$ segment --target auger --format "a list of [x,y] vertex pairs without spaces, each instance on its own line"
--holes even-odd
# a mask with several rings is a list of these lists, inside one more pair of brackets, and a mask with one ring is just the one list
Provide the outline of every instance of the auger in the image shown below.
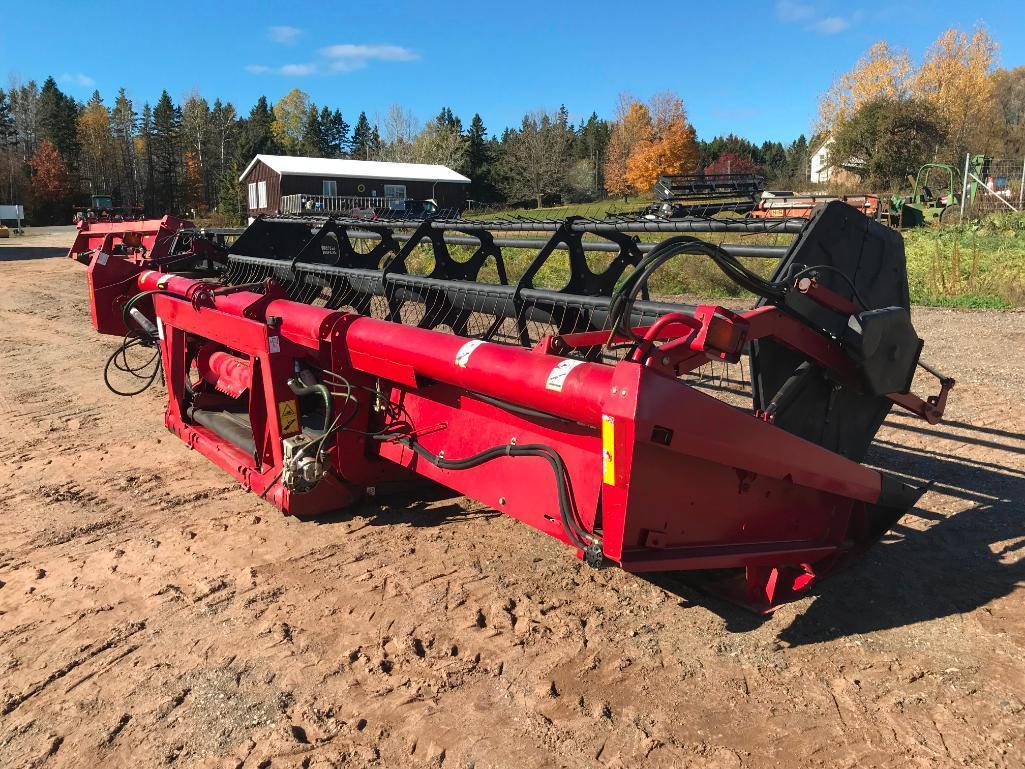
[[[424,477],[488,505],[566,543],[591,565],[616,564],[629,571],[714,570],[723,593],[759,611],[799,594],[873,544],[925,491],[860,462],[893,404],[932,422],[940,420],[952,381],[921,363],[922,341],[912,328],[902,236],[839,202],[817,208],[809,220],[607,218],[388,221],[287,217],[258,218],[229,248],[218,280],[95,251],[89,263],[90,296],[97,331],[127,336],[110,363],[124,375],[154,376],[132,361],[132,349],[151,346],[167,386],[166,427],[257,494],[291,515],[315,515]],[[749,311],[667,302],[651,296],[651,277],[679,258],[705,259],[758,300]],[[789,247],[716,243],[713,239],[755,233],[787,233]],[[511,249],[533,249],[534,257],[514,280],[503,256]],[[923,400],[910,391],[916,374],[938,378],[939,392]],[[775,258],[777,265],[768,279],[746,266],[741,257]],[[544,287],[557,273],[561,287]]]

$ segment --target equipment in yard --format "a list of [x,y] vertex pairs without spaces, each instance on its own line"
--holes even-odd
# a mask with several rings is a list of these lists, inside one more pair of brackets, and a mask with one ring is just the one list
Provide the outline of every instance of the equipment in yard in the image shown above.
[[679,218],[691,216],[708,216],[726,211],[747,212],[754,208],[764,185],[764,178],[753,174],[691,174],[687,175],[660,175],[653,189],[657,199],[643,213],[666,218]]
[[171,269],[191,272],[201,268],[211,274],[213,263],[226,263],[226,242],[243,231],[228,229],[199,229],[192,222],[165,215],[162,219],[114,222],[79,221],[77,237],[69,250],[68,257],[88,265],[96,253],[120,257],[146,269]]
[[93,194],[88,196],[85,202],[72,208],[73,212],[72,224],[78,224],[84,222],[118,222],[143,220],[145,216],[145,208],[140,204],[135,204],[131,206],[116,206],[111,195],[101,194]]
[[753,218],[799,217],[809,218],[816,207],[832,201],[841,201],[871,218],[878,218],[880,211],[880,199],[877,195],[863,194],[838,196],[808,195],[797,194],[791,191],[764,191],[755,207],[748,215]]
[[890,198],[888,209],[884,214],[884,219],[892,226],[903,229],[938,223],[947,224],[954,222],[959,217],[962,200],[962,191],[967,190],[967,203],[973,204],[979,191],[979,184],[975,179],[985,179],[989,172],[990,158],[984,155],[975,155],[970,157],[969,182],[965,184],[960,171],[950,164],[930,163],[922,166],[916,177],[907,177],[912,186],[910,195],[894,195]]
[[[940,418],[952,380],[940,376],[939,394],[924,400],[910,392],[922,345],[911,324],[902,237],[836,201],[803,220],[510,219],[485,222],[427,219],[410,227],[348,219],[259,218],[231,245],[219,284],[146,268],[120,256],[93,254],[89,269],[93,315],[98,331],[127,336],[107,367],[152,383],[162,367],[168,392],[165,426],[183,441],[288,514],[309,515],[339,508],[398,484],[426,477],[569,543],[591,566],[614,563],[629,571],[714,570],[720,591],[759,611],[793,597],[873,544],[925,491],[859,463],[894,402],[933,423]],[[680,256],[705,259],[760,300],[747,312],[658,301],[647,295],[651,277]],[[792,233],[791,246],[715,245],[691,234]],[[535,248],[535,257],[515,281],[509,279],[503,248]],[[779,262],[769,279],[746,266],[739,257],[771,257]],[[154,348],[153,365],[133,359],[139,347]],[[749,369],[752,399],[745,407],[740,383]],[[667,234],[661,242],[641,243],[636,234]],[[470,253],[454,256],[449,248],[468,244]]]

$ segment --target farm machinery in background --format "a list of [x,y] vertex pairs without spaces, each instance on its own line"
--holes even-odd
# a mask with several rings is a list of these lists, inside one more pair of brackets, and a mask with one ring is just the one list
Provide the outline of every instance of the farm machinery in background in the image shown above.
[[990,176],[990,157],[983,155],[974,155],[970,157],[967,180],[963,179],[961,170],[950,164],[931,163],[923,165],[915,177],[907,177],[911,187],[911,194],[891,196],[887,210],[883,212],[883,220],[891,226],[902,229],[935,224],[949,224],[959,221],[963,195],[965,205],[972,207],[980,195],[986,194],[981,187],[985,184],[994,185],[989,191],[996,194],[995,181]]
[[[718,592],[759,611],[794,597],[865,550],[917,502],[924,489],[860,463],[893,404],[933,423],[940,419],[952,381],[920,362],[922,344],[911,323],[902,238],[841,202],[817,207],[809,220],[653,220],[647,217],[380,222],[338,217],[268,217],[255,220],[213,264],[217,278],[182,275],[174,255],[142,257],[115,237],[85,251],[93,322],[98,332],[124,337],[107,364],[108,385],[125,395],[141,392],[162,373],[167,388],[166,428],[251,490],[290,515],[315,515],[426,478],[562,540],[592,567],[612,563],[632,572],[701,570]],[[678,259],[704,259],[758,299],[748,311],[663,301],[650,295],[649,279]],[[503,255],[511,248],[533,250],[531,264],[514,277]],[[938,378],[937,394],[922,399],[910,391],[915,375]],[[743,243],[744,235],[769,233],[792,239],[788,246]],[[755,257],[776,262],[769,279],[743,261]],[[168,222],[154,240],[188,228]]]
[[652,218],[682,218],[695,216],[704,217],[724,212],[746,213],[754,209],[764,186],[764,178],[753,174],[698,174],[659,176],[654,187],[656,201],[641,212]]
[[116,206],[111,195],[89,195],[80,205],[73,206],[72,224],[78,224],[82,222],[108,222],[139,221],[145,219],[145,210],[141,204],[135,204],[131,206]]

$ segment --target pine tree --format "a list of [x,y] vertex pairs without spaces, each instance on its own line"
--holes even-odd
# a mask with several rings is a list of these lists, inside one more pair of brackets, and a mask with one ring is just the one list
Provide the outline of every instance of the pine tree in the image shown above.
[[321,128],[324,135],[325,148],[329,157],[338,158],[344,157],[349,149],[349,125],[344,119],[341,112],[336,109],[332,112],[325,105],[322,109],[320,116]]
[[71,169],[77,166],[80,150],[77,128],[77,120],[80,109],[78,103],[71,97],[61,92],[52,76],[47,78],[39,92],[38,113],[38,120],[41,138],[49,139]]
[[310,157],[327,157],[329,153],[326,143],[323,126],[320,117],[320,113],[315,106],[311,104],[303,124],[302,137],[298,145],[298,154]]
[[[374,146],[374,134],[377,130],[372,128],[367,117],[365,112],[361,112],[357,120],[353,133],[350,150],[350,156],[355,159],[362,160],[370,160],[372,154],[376,156],[376,152]],[[379,146],[379,135],[377,142]]]
[[155,176],[155,201],[157,208],[156,213],[166,214],[180,211],[183,206],[180,167],[182,157],[180,143],[181,111],[173,103],[165,89],[153,111],[152,141]]
[[498,197],[493,166],[495,159],[492,143],[488,141],[487,130],[480,115],[475,113],[471,121],[467,137],[467,174],[471,180],[468,190],[468,197],[472,200],[486,204],[497,202]]

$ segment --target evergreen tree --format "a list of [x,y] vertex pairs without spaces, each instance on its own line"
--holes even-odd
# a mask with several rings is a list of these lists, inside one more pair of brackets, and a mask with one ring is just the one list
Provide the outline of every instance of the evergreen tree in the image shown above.
[[460,118],[454,116],[453,111],[448,107],[443,107],[439,114],[434,120],[439,126],[454,129],[461,134],[463,130],[463,126]]
[[495,182],[493,165],[495,161],[494,146],[488,139],[487,130],[480,115],[474,113],[467,136],[467,174],[471,180],[468,190],[468,198],[481,203],[489,204],[497,202],[498,196],[497,187]]
[[163,214],[179,212],[183,206],[180,167],[182,157],[180,143],[181,111],[173,103],[165,89],[152,113],[152,153],[154,165],[156,213]]
[[303,123],[303,132],[298,148],[300,155],[311,157],[328,157],[329,153],[319,112],[315,106],[311,105]]
[[377,129],[371,127],[365,112],[361,112],[357,120],[353,133],[350,150],[350,156],[355,159],[362,160],[370,160],[372,155],[376,156],[376,149],[379,149],[380,140],[378,135],[377,142],[378,147],[374,148],[374,135]]
[[78,103],[71,97],[61,92],[52,76],[47,78],[39,92],[38,109],[38,122],[41,138],[49,139],[66,163],[73,169],[77,167],[80,151],[77,127],[77,121],[80,109]]
[[326,106],[321,109],[320,118],[321,128],[323,135],[326,156],[336,158],[344,157],[348,153],[349,143],[349,125],[344,119],[341,112],[336,109],[332,112]]

